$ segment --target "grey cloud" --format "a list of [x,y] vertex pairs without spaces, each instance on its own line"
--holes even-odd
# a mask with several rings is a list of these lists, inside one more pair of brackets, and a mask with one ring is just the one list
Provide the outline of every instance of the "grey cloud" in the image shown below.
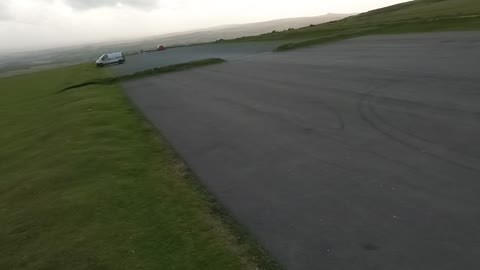
[[3,21],[11,19],[11,15],[8,8],[6,3],[2,2],[0,2],[0,21]]
[[10,20],[9,19],[11,18],[10,14],[6,11],[4,10],[0,10],[0,21]]
[[133,7],[145,9],[154,7],[158,4],[156,0],[64,0],[65,3],[75,9],[81,9],[83,10],[96,8],[100,7],[104,7],[115,6],[120,3],[121,4]]

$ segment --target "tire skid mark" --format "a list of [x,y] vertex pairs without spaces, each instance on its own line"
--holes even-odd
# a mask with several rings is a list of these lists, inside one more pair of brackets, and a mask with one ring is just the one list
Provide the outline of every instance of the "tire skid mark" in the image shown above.
[[[443,156],[445,155],[441,151],[445,152],[444,148],[436,151],[434,146],[430,145],[427,142],[423,143],[411,136],[397,132],[393,130],[388,131],[389,127],[386,125],[382,126],[379,122],[381,122],[374,114],[372,110],[371,100],[376,97],[370,93],[375,92],[374,88],[366,95],[361,100],[359,104],[359,111],[362,119],[366,121],[371,127],[391,140],[396,142],[408,148],[442,161],[443,161],[451,165],[479,173],[480,173],[480,169],[475,167],[470,164],[464,164],[448,158]],[[368,115],[368,113],[374,116],[373,117]],[[465,159],[464,156],[460,158]],[[469,163],[473,163],[471,160]]]
[[[308,99],[312,98],[305,96],[302,97],[310,103],[319,104],[325,108],[325,110],[330,112],[336,119],[337,127],[332,129],[343,130],[345,129],[345,122],[339,111],[338,112],[335,108],[331,106],[323,100],[316,98],[312,101]],[[261,113],[265,113],[274,114],[264,110],[260,110],[260,109],[250,105],[244,104],[234,100],[223,97],[224,101],[229,101],[233,104],[235,104],[254,108]],[[252,79],[263,82],[270,86],[274,86],[277,88],[279,88],[278,82],[271,81],[253,77],[251,77]],[[291,93],[293,92],[290,87],[286,87],[280,86],[286,93]],[[268,105],[272,108],[276,106]],[[210,76],[208,79],[213,80]],[[223,75],[224,73],[219,72]],[[297,120],[300,121],[302,120]]]
[[[454,154],[459,156],[459,158],[464,159],[470,159],[473,164],[480,164],[480,162],[477,158],[466,153],[463,153],[449,147],[446,147],[414,133],[400,128],[394,125],[389,122],[382,116],[378,112],[373,105],[369,102],[369,108],[374,116],[381,122],[385,125],[389,127],[389,128],[405,135],[405,136],[409,136],[419,141],[419,144],[426,144],[429,146],[436,148],[443,149],[443,151],[447,151]],[[411,114],[414,115],[416,114]]]
[[[439,111],[453,113],[466,116],[473,117],[476,119],[480,119],[480,111],[473,111],[460,108],[438,106],[418,101],[409,100],[398,98],[383,96],[375,95],[372,91],[362,92],[355,91],[335,88],[336,89],[324,88],[318,88],[318,85],[309,84],[304,82],[299,83],[294,81],[288,81],[289,85],[296,86],[309,87],[318,91],[329,92],[336,94],[343,93],[341,94],[351,95],[362,98],[369,97],[373,97],[394,103],[400,103],[405,106],[405,105],[410,106],[417,109],[419,108],[423,110],[429,109],[434,112]],[[238,75],[211,68],[213,69],[204,69],[194,70],[194,72],[209,73],[217,73],[228,76],[236,79]],[[261,77],[249,74],[242,74],[242,77],[261,81],[275,83],[279,83],[278,80]],[[390,79],[386,78],[382,78],[382,80],[388,80],[392,82],[401,82],[402,80],[398,78],[392,78]]]
[[[411,165],[407,163],[376,152],[354,144],[343,138],[337,135],[333,134],[328,134],[325,129],[311,128],[311,136],[318,136],[337,144],[351,151],[356,152],[365,153],[373,156],[382,160],[387,160],[398,166],[402,167],[407,169],[413,173],[422,175],[426,177],[430,177],[432,173],[437,174],[434,172],[428,172],[428,173],[420,168]],[[290,120],[279,116],[275,114],[267,114],[257,108],[251,107],[247,105],[236,102],[229,99],[224,99],[223,101],[239,106],[248,111],[254,111],[254,112],[262,115],[267,116],[271,119],[276,120],[291,122]],[[301,125],[296,124],[299,128],[304,129],[305,127]]]
[[[328,134],[325,130],[317,128],[311,128],[311,132],[310,136],[318,136],[347,148],[349,150],[355,152],[368,154],[382,160],[387,160],[392,163],[408,170],[413,174],[419,174],[426,177],[431,177],[432,174],[438,177],[442,176],[437,173],[438,172],[428,171],[412,165],[408,163],[391,157],[361,146],[356,145],[348,140],[341,137],[336,134]],[[209,73],[214,76],[204,76],[204,80],[209,80],[215,83],[219,80],[213,77],[218,75],[217,73],[231,77],[238,78],[238,77],[228,73],[215,70],[203,69],[199,69],[197,70],[192,70],[191,72],[200,74],[205,73]],[[368,90],[364,93],[360,93],[347,90],[340,90],[343,92],[347,92],[355,97],[365,98],[371,96],[372,90]],[[372,83],[370,89],[376,89],[389,84],[393,82],[397,82],[399,80],[390,80],[384,83],[380,86],[375,85],[372,79]],[[172,80],[172,82],[186,86],[195,87],[195,85],[186,83],[185,81]],[[256,76],[247,76],[245,77],[261,81],[268,81],[263,78],[260,78]],[[276,82],[273,80],[267,80],[272,83]],[[306,128],[303,126],[299,126],[299,128]],[[214,98],[223,98],[217,96]],[[271,118],[274,115],[270,115]]]
[[[303,130],[308,129],[320,131],[321,130],[328,130],[332,129],[339,130],[343,130],[345,125],[343,121],[335,111],[331,110],[329,106],[325,106],[326,110],[330,112],[334,115],[337,121],[337,127],[331,128],[323,128],[306,126],[301,124],[303,122],[302,119],[295,114],[290,118],[286,117],[282,114],[260,109],[258,106],[251,105],[244,103],[242,103],[232,99],[223,97],[216,97],[216,99],[222,102],[245,109],[246,111],[253,112],[260,115],[264,115],[274,120],[280,120],[284,122],[287,122],[294,125]],[[323,102],[322,105],[326,105]]]
[[[428,176],[417,168],[409,165],[403,162],[392,159],[391,158],[369,150],[361,149],[362,147],[351,144],[337,136],[333,135],[325,134],[323,129],[316,128],[312,128],[312,133],[305,136],[311,136],[322,137],[322,138],[337,144],[351,151],[366,153],[383,160],[387,160],[397,165],[411,170],[422,175]],[[334,161],[316,156],[315,159],[327,166],[338,169],[353,177],[357,177],[363,180],[370,182],[382,183],[383,179],[378,177],[364,176],[369,174],[368,170],[346,166]],[[273,113],[267,113],[253,106],[251,106],[228,99],[222,98],[216,98],[219,100],[235,106],[237,106],[243,109],[247,112],[251,112],[268,118],[272,120],[287,122],[296,126],[300,129],[306,128],[299,123]]]

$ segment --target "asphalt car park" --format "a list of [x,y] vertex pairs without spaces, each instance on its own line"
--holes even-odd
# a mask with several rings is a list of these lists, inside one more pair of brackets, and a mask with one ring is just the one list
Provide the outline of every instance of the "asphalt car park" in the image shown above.
[[362,37],[322,46],[282,53],[264,54],[214,66],[131,81],[124,84],[125,91],[150,121],[158,128],[204,184],[237,219],[249,229],[278,261],[288,269],[299,270],[324,269],[376,269],[415,270],[480,269],[480,237],[480,75],[478,67],[480,32],[463,32]]

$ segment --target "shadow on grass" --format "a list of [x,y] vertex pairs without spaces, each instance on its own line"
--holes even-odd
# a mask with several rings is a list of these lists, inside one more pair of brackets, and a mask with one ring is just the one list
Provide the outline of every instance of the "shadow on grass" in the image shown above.
[[147,70],[127,75],[93,81],[84,82],[79,84],[73,85],[60,90],[58,93],[64,92],[68,90],[79,88],[91,85],[108,85],[119,82],[124,81],[136,79],[159,74],[175,72],[181,71],[198,67],[222,63],[226,62],[225,60],[218,58],[210,58],[207,59],[178,64],[157,68]]

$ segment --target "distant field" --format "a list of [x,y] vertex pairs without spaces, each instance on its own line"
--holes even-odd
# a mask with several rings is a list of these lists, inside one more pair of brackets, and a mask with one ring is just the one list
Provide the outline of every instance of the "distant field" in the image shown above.
[[[117,51],[122,51],[129,55],[133,55],[138,54],[141,50],[148,51],[156,48],[160,43],[170,48],[212,42],[219,39],[230,39],[245,36],[257,35],[269,32],[275,29],[279,30],[302,27],[313,23],[316,24],[340,19],[349,15],[345,14],[328,14],[322,16],[291,18],[255,23],[232,25],[228,25],[179,33],[146,37],[140,40],[120,41],[77,46],[42,50],[38,51],[7,53],[0,54],[0,77],[6,77],[19,74],[30,73],[41,70],[56,68],[62,66],[88,62],[94,62],[100,56],[105,53]],[[195,59],[185,60],[184,61],[195,60],[199,58],[195,57]]]
[[71,67],[0,79],[0,143],[2,147],[0,153],[0,269],[49,269],[110,269],[114,270],[123,269],[255,269],[262,257],[256,250],[238,239],[214,210],[215,205],[190,176],[182,163],[177,159],[168,146],[132,107],[117,85],[92,85],[59,93],[60,89],[90,80],[101,80],[111,77],[107,69],[98,69],[85,65]]
[[[322,21],[332,20],[342,18],[347,15],[337,14],[329,14],[324,16],[301,18],[294,18],[242,25],[201,30],[197,32],[153,37],[142,40],[119,43],[94,44],[69,48],[61,48],[45,50],[37,52],[15,53],[1,56],[0,77],[4,77],[83,62],[92,62],[105,52],[120,51],[135,53],[153,48],[160,44],[164,44],[171,48],[177,45],[202,44],[217,41],[216,43],[236,43],[246,41],[271,41],[282,42],[276,50],[285,50],[371,34],[385,34],[419,32],[480,30],[480,0],[416,0],[368,12],[336,21],[290,30],[285,29]],[[278,29],[278,31],[255,36],[249,36],[269,31],[268,29]],[[215,57],[227,58],[224,56],[204,56],[199,58]],[[126,70],[119,73],[126,74],[131,72]],[[182,62],[196,59],[183,59]],[[142,56],[136,55],[132,57],[138,58]],[[167,65],[174,64],[170,61]]]
[[359,36],[374,34],[386,34],[420,32],[447,31],[457,31],[480,30],[480,1],[476,0],[417,0],[371,11],[341,20],[313,26],[292,30],[272,33],[256,36],[241,38],[226,42],[284,40],[285,44],[279,47],[277,50],[285,50],[297,48]]

